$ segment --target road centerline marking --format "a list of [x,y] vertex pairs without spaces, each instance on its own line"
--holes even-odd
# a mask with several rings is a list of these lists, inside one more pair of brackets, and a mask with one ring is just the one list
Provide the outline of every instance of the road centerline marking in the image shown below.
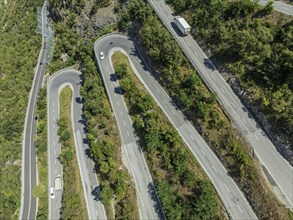
[[236,107],[232,101],[231,102],[232,107],[236,110]]
[[239,203],[237,206],[241,213],[243,213],[242,209],[240,208]]
[[228,186],[225,184],[226,189],[230,192],[231,192]]
[[223,93],[226,94],[223,88],[222,87],[220,88]]
[[215,167],[213,165],[212,168],[217,174],[217,171]]

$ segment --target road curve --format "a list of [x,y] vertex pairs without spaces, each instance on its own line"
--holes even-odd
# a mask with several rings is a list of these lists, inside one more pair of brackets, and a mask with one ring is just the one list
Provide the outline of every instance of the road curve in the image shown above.
[[[113,72],[111,65],[111,55],[114,50],[121,50],[129,57],[133,70],[144,85],[167,116],[191,151],[197,159],[213,183],[228,213],[232,219],[257,219],[248,202],[231,177],[228,175],[226,170],[197,132],[185,118],[178,108],[172,102],[170,98],[153,76],[153,73],[141,58],[140,52],[134,44],[132,40],[119,34],[109,34],[97,40],[94,47],[97,58],[100,51],[103,51],[105,55],[105,59],[98,64],[102,74],[107,91],[111,101],[112,105],[118,105],[117,97],[120,97],[119,104],[121,107],[123,99],[122,95],[116,94],[114,93],[115,87],[110,79]],[[120,114],[119,111],[115,114]],[[125,133],[127,131],[121,131]]]
[[275,193],[287,206],[293,209],[293,168],[281,155],[263,130],[251,115],[246,107],[235,94],[229,85],[215,68],[206,67],[205,62],[208,58],[191,35],[189,35],[182,37],[173,26],[174,13],[172,11],[163,1],[149,0],[148,1],[164,24],[176,40],[191,63],[200,75],[209,88],[215,93],[219,102],[225,111],[230,115],[230,119],[232,120],[249,144],[250,143],[256,155],[260,161]]
[[[82,108],[83,106],[80,95],[80,87],[82,80],[82,76],[80,72],[70,68],[57,71],[53,76],[51,76],[48,82],[47,93],[47,108],[48,148],[48,189],[50,193],[50,187],[54,187],[54,180],[57,175],[62,175],[62,166],[58,158],[61,149],[60,148],[59,139],[57,134],[58,128],[56,123],[59,117],[59,96],[60,92],[64,86],[69,85],[72,91],[72,97],[71,114],[74,138],[76,149],[76,154],[78,161],[79,171],[81,178],[88,214],[89,219],[106,219],[106,215],[104,207],[99,199],[99,184],[96,175],[92,159],[87,156],[89,152],[89,147],[86,140],[87,138],[84,129],[84,121],[82,118]],[[49,219],[60,219],[60,214],[62,191],[57,191],[54,199],[49,198]]]
[[[46,69],[45,57],[47,48],[46,47],[46,41],[43,35],[42,38],[42,47],[38,58],[38,62],[36,68],[33,81],[32,87],[30,91],[28,105],[26,113],[23,135],[22,150],[22,159],[21,200],[20,212],[19,219],[35,219],[37,212],[37,200],[32,194],[34,188],[37,184],[38,180],[37,173],[37,167],[36,154],[34,142],[35,132],[36,128],[35,113],[38,92],[42,84],[44,73]],[[47,1],[45,1],[43,5],[42,12],[43,16],[42,21],[44,24],[44,17],[46,14]]]
[[[111,55],[113,52],[113,45],[117,46],[122,45],[120,46],[128,47],[128,41],[122,41],[121,44],[114,39],[114,43],[110,45],[111,39],[107,40],[109,38],[101,38],[96,41],[94,45],[94,50],[96,58],[104,83],[112,108],[116,118],[122,143],[122,158],[124,163],[133,177],[135,185],[139,210],[140,219],[165,219],[165,217],[154,187],[152,178],[151,176],[146,162],[138,144],[138,139],[135,134],[129,114],[120,90],[119,84],[114,73],[114,71],[111,60]],[[99,59],[99,55],[100,51],[105,51],[106,55],[104,60]]]

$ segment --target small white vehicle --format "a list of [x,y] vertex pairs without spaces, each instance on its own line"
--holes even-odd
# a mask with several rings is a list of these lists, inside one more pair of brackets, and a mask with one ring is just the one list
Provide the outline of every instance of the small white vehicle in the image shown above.
[[61,175],[57,175],[55,179],[55,191],[59,191],[62,190],[62,180]]
[[53,199],[55,198],[55,191],[54,187],[51,187],[50,190],[50,198]]
[[100,59],[103,60],[104,58],[104,52],[100,52]]

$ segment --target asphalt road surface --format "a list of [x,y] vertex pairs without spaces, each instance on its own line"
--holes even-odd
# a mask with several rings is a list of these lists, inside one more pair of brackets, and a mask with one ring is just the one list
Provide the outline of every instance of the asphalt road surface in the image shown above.
[[[120,129],[123,137],[128,137],[132,130],[131,124],[127,121],[128,115],[120,106],[124,106],[122,94],[116,93],[118,84],[115,80],[111,80],[113,71],[110,58],[113,51],[117,50],[121,50],[130,58],[131,64],[136,74],[175,127],[193,154],[197,159],[211,180],[215,187],[228,212],[232,219],[257,219],[246,199],[220,162],[197,132],[185,118],[178,108],[174,104],[153,76],[153,74],[148,66],[145,65],[143,60],[141,59],[140,52],[134,45],[132,41],[126,37],[118,34],[111,34],[101,38],[95,43],[95,52],[97,57],[99,57],[99,53],[103,51],[105,55],[105,60],[99,60],[99,64],[104,80],[105,85],[113,107],[116,116],[127,114],[127,117],[116,117],[120,128],[125,128],[124,121],[126,124],[127,129]],[[130,140],[125,140],[126,144],[135,140],[133,136]]]
[[[26,115],[23,135],[22,152],[22,174],[21,203],[19,219],[35,219],[37,212],[37,200],[32,194],[34,188],[37,184],[36,154],[34,142],[35,133],[36,125],[35,114],[36,104],[39,88],[42,86],[43,76],[46,69],[45,57],[46,51],[46,43],[44,37],[42,39],[42,48],[40,52],[31,90],[29,96],[29,100]],[[46,1],[43,6],[43,14],[46,15],[44,11],[46,7]]]
[[[81,73],[73,69],[68,68],[68,69],[61,70],[54,74],[48,81],[47,94],[47,112],[48,116],[47,120],[48,134],[48,166],[49,170],[48,177],[48,189],[50,193],[50,187],[55,187],[54,182],[57,175],[62,175],[62,166],[58,157],[60,153],[60,149],[59,138],[57,134],[58,128],[57,123],[59,116],[59,96],[60,92],[64,86],[69,85],[73,92],[71,111],[75,145],[79,168],[89,219],[106,219],[105,209],[100,200],[99,195],[100,190],[99,185],[94,168],[94,163],[89,154],[90,149],[87,143],[87,138],[84,129],[84,121],[82,117],[82,99],[80,96],[80,85],[82,81]],[[49,219],[60,219],[60,209],[62,206],[61,202],[62,194],[62,191],[56,191],[56,198],[49,198]]]
[[[211,90],[215,92],[217,98],[220,103],[229,114],[234,123],[242,133],[243,135],[252,146],[255,154],[256,154],[264,168],[267,177],[276,193],[288,207],[293,208],[293,168],[280,154],[262,129],[239,99],[234,93],[230,87],[215,68],[190,34],[182,38],[176,27],[173,26],[174,15],[170,8],[166,5],[164,1],[148,0],[164,24],[168,29],[180,46],[187,57]],[[206,64],[208,61],[209,65]]]
[[[140,219],[163,219],[165,218],[158,198],[154,189],[152,180],[146,162],[138,144],[138,140],[134,132],[129,114],[120,90],[119,84],[114,73],[114,70],[111,63],[111,57],[109,54],[114,45],[118,46],[120,45],[115,38],[112,45],[110,43],[111,39],[105,38],[97,40],[94,46],[94,50],[106,89],[112,108],[116,118],[122,142],[122,154],[127,158],[123,161],[131,174],[134,180],[137,196],[138,194],[138,202]],[[105,50],[105,60],[100,60],[100,52]],[[122,41],[121,47],[125,44],[128,45],[127,41]]]
[[[282,13],[293,16],[293,6],[291,5],[286,4],[279,1],[274,1],[273,5],[275,10]],[[270,0],[261,0],[258,2],[262,5],[266,5],[269,1]]]

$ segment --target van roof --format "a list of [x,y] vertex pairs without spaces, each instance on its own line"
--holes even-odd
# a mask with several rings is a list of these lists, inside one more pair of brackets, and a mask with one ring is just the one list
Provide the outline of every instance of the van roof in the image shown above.
[[183,17],[179,17],[177,18],[179,22],[180,22],[183,27],[187,29],[188,28],[190,28],[190,26]]

